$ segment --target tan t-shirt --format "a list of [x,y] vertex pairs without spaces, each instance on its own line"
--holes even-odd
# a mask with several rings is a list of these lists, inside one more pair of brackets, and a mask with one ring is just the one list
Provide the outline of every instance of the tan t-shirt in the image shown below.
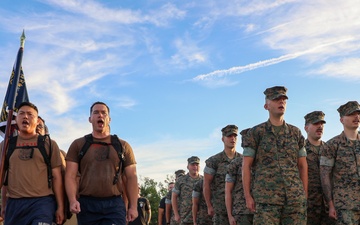
[[[82,159],[80,165],[80,171],[81,175],[79,187],[79,194],[82,195],[97,197],[108,197],[122,195],[122,181],[120,173],[117,185],[112,184],[119,164],[119,158],[116,151],[111,144],[111,136],[101,139],[94,138],[94,142],[104,142],[110,145],[95,144],[91,145]],[[85,143],[85,137],[77,139],[71,144],[66,157],[66,161],[69,161],[78,163],[79,153]],[[124,167],[131,165],[136,163],[132,148],[126,141],[119,139],[122,145],[125,160],[124,163]]]
[[[36,136],[30,139],[24,139],[18,136],[17,141],[16,148],[10,157],[9,161],[7,193],[9,197],[13,198],[32,197],[42,197],[54,194],[53,189],[48,187],[48,177],[47,166],[42,155],[37,147],[37,143],[38,137]],[[52,150],[51,157],[51,167],[53,168],[61,166],[61,159],[58,144],[53,140],[51,140],[51,146]],[[50,145],[49,138],[46,138],[45,147],[47,154],[49,154]],[[21,148],[21,146],[34,146],[33,150],[30,148]]]

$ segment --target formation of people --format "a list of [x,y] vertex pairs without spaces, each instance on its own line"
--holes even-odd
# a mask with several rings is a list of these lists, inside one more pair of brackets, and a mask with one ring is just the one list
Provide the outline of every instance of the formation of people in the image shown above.
[[[285,122],[284,118],[288,97],[286,88],[281,85],[265,89],[265,109],[269,114],[268,120],[251,128],[240,131],[236,125],[227,125],[221,130],[224,149],[205,160],[204,176],[200,175],[200,157],[192,156],[187,159],[187,171],[179,170],[175,172],[175,182],[168,185],[169,191],[159,204],[158,225],[206,225],[289,224],[293,225],[318,224],[360,224],[360,139],[358,131],[360,120],[360,104],[356,101],[349,101],[338,108],[343,129],[342,133],[326,142],[322,141],[325,121],[325,114],[321,111],[313,111],[304,116],[307,138],[303,136],[299,128]],[[116,225],[135,224],[149,224],[151,216],[151,208],[148,200],[140,196],[134,153],[129,143],[110,133],[110,109],[104,102],[96,102],[90,106],[89,121],[92,125],[92,132],[73,141],[68,150],[65,159],[55,140],[51,139],[44,121],[38,114],[38,109],[33,103],[25,102],[19,106],[16,121],[18,134],[10,139],[6,151],[5,167],[6,172],[2,189],[2,203],[1,214],[5,225],[63,224],[68,217],[67,212],[75,214],[79,225],[112,224]],[[236,149],[238,135],[241,135],[242,155]]]
[[[249,225],[253,224],[280,225],[330,225],[334,224],[351,225],[360,225],[360,139],[358,130],[360,122],[360,104],[356,101],[350,101],[337,108],[343,128],[342,133],[325,142],[322,138],[326,121],[324,112],[320,111],[310,112],[304,116],[305,122],[306,139],[301,133],[299,128],[285,122],[284,117],[288,98],[286,87],[280,86],[265,89],[265,101],[264,108],[268,111],[269,117],[267,121],[250,128],[239,131],[237,125],[227,125],[221,130],[224,149],[220,152],[206,159],[203,178],[199,173],[199,158],[195,156],[189,157],[187,167],[188,173],[176,171],[175,187],[169,191],[165,198],[166,210],[166,219],[159,216],[158,225],[185,225],[189,224],[200,225]],[[242,155],[236,149],[238,135],[241,135]]]

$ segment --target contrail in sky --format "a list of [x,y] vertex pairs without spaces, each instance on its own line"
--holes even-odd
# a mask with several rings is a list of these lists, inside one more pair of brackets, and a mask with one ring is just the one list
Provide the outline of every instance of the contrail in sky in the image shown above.
[[233,67],[229,69],[221,70],[217,70],[207,74],[198,75],[191,80],[196,81],[201,81],[217,77],[222,77],[228,75],[238,74],[259,68],[268,66],[293,59],[298,57],[304,55],[314,52],[321,48],[348,41],[353,39],[351,36],[350,38],[346,38],[341,40],[336,41],[325,44],[319,45],[311,49],[295,53],[284,55],[277,58],[274,58],[253,63],[243,66]]

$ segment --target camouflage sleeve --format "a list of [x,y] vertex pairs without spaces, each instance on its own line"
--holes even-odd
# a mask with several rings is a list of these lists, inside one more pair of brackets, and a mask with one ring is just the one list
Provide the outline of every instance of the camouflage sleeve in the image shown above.
[[303,147],[299,150],[298,155],[299,159],[301,157],[306,157],[307,155],[306,149],[307,148]]
[[201,194],[201,193],[194,190],[192,192],[192,198],[200,198]]
[[237,175],[237,173],[239,165],[237,162],[238,162],[238,158],[233,160],[232,160],[228,166],[227,167],[227,173],[225,178],[225,182],[227,182],[234,183],[236,179]]
[[320,158],[320,166],[326,166],[333,167],[335,162],[335,148],[332,142],[330,140],[330,142],[323,144],[320,148],[321,157]]
[[249,147],[244,147],[243,150],[244,148],[243,152],[243,156],[247,156],[250,157],[255,158],[256,152],[255,150]]
[[181,188],[179,184],[179,182],[176,182],[175,186],[172,191],[172,192],[177,194],[178,196],[180,194]]
[[303,135],[302,135],[300,130],[298,128],[299,136],[299,144],[298,142],[299,147],[299,151],[298,155],[299,159],[301,157],[306,157],[307,155],[306,149],[305,146],[305,139]]
[[170,191],[172,190],[168,191],[165,197],[165,204],[171,204],[171,199],[172,191]]
[[215,175],[217,168],[217,164],[218,164],[216,159],[215,156],[213,156],[211,157],[205,161],[205,165],[204,172],[205,173],[212,175]]
[[256,130],[255,128],[250,128],[252,129],[247,130],[247,132],[242,135],[242,142],[241,146],[243,147],[243,154],[244,156],[248,156],[254,158],[255,158],[256,154],[257,145]]
[[235,180],[230,174],[226,174],[225,181],[226,182],[231,183],[235,183],[236,178]]
[[200,186],[204,183],[200,181],[203,181],[201,180],[200,180],[196,182],[193,187],[192,196],[194,198],[200,198],[202,191],[202,187]]

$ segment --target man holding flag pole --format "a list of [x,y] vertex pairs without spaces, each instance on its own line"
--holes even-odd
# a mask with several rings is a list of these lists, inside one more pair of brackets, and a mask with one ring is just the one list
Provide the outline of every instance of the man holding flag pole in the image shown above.
[[[1,215],[5,220],[5,225],[16,224],[52,224],[53,221],[60,225],[64,221],[63,186],[61,172],[61,164],[60,151],[56,142],[45,136],[38,135],[36,132],[36,127],[39,123],[37,106],[29,102],[21,66],[25,38],[24,31],[21,37],[21,44],[5,98],[4,105],[1,115],[1,120],[6,119],[6,123],[4,139],[0,146],[1,150],[0,161],[0,184],[2,188],[2,202]],[[17,128],[19,133],[14,136],[13,119],[14,114]]]

